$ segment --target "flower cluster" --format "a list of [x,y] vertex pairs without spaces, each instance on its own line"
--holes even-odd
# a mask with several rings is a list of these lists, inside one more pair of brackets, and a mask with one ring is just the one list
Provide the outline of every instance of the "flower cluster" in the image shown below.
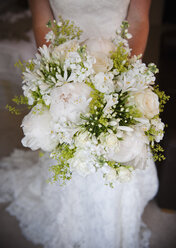
[[23,90],[25,98],[31,107],[30,113],[26,115],[22,123],[23,132],[25,136],[22,140],[23,145],[33,150],[40,149],[50,153],[57,163],[50,168],[52,172],[51,182],[59,180],[63,182],[70,179],[73,173],[77,173],[82,176],[86,176],[97,171],[101,171],[106,183],[111,185],[116,181],[124,182],[130,180],[134,170],[145,168],[150,146],[154,146],[154,142],[158,142],[162,139],[164,126],[159,117],[159,99],[154,89],[156,68],[154,64],[147,66],[141,61],[140,56],[131,57],[127,39],[130,38],[127,22],[123,22],[120,30],[114,40],[90,39],[80,43],[79,40],[80,30],[68,22],[62,20],[58,23],[48,24],[51,28],[46,38],[50,45],[41,47],[35,57],[26,64],[26,68],[23,74]]

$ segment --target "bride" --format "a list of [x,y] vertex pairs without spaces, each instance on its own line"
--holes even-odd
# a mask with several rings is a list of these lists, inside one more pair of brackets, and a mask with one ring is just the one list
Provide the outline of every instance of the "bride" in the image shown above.
[[[46,248],[132,248],[149,247],[149,238],[150,234],[145,225],[141,220],[141,216],[146,205],[156,194],[158,184],[155,166],[151,158],[145,162],[149,164],[145,170],[137,170],[135,175],[130,182],[121,184],[119,182],[113,189],[104,185],[104,181],[99,173],[88,176],[85,178],[75,175],[67,185],[62,187],[56,184],[47,184],[46,181],[48,177],[48,168],[51,162],[47,154],[40,158],[38,158],[36,153],[16,150],[12,155],[1,161],[0,173],[0,201],[3,202],[7,201],[11,203],[7,207],[8,212],[19,220],[20,226],[24,235],[36,244],[41,244]],[[148,16],[150,4],[150,0],[80,0],[29,0],[33,18],[33,27],[36,40],[37,46],[42,46],[45,42],[44,38],[48,30],[45,25],[49,19],[57,18],[61,14],[63,18],[73,20],[84,32],[81,40],[91,38],[100,38],[111,39],[122,22],[126,18],[130,25],[129,31],[133,36],[130,45],[132,49],[132,54],[143,54],[145,49],[148,33]]]

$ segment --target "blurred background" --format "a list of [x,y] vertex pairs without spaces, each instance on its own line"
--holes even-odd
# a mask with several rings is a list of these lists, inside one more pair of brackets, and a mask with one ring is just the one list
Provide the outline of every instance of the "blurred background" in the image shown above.
[[[154,62],[158,67],[160,72],[157,76],[157,81],[160,85],[160,89],[165,91],[167,95],[171,96],[170,100],[165,107],[165,111],[162,115],[163,121],[168,124],[164,139],[161,144],[165,150],[166,160],[156,164],[160,184],[158,193],[155,199],[150,202],[146,208],[143,215],[144,222],[148,225],[152,232],[151,244],[151,248],[176,248],[176,242],[176,171],[176,119],[175,115],[176,103],[176,14],[174,6],[174,1],[168,0],[152,0],[150,15],[150,30],[147,48],[145,53],[144,60],[145,63]],[[13,66],[20,59],[27,59],[36,51],[31,24],[31,17],[26,0],[8,0],[0,2],[0,158],[10,155],[13,150],[17,148],[24,149],[21,144],[22,133],[20,126],[23,116],[12,116],[4,107],[11,102],[11,98],[16,94],[20,94],[21,90],[21,78],[19,70]],[[16,219],[5,211],[7,204],[0,204],[0,247],[3,248],[27,248],[42,247],[39,245],[34,245],[23,237],[20,228]]]

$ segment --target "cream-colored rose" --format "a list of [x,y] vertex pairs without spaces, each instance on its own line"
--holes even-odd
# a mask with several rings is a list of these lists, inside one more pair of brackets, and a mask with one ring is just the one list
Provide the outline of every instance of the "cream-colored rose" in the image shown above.
[[154,117],[155,115],[159,114],[159,100],[157,95],[149,89],[145,89],[144,91],[137,93],[134,95],[134,99],[137,107],[141,112],[144,116],[150,119]]
[[115,50],[115,46],[111,41],[103,39],[89,39],[82,43],[86,45],[88,50],[90,53],[90,54],[96,58],[96,62],[93,66],[94,69],[96,73],[101,72],[105,72],[111,69],[112,65],[112,61],[110,58],[111,53],[110,52]]

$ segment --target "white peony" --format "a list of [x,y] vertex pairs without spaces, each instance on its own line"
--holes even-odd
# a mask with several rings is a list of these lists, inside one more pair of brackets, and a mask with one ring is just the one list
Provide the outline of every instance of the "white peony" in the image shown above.
[[60,87],[54,88],[51,93],[51,100],[50,111],[51,115],[55,121],[61,122],[66,121],[71,121],[78,124],[80,120],[80,115],[81,113],[85,113],[87,112],[89,107],[89,103],[91,100],[90,96],[91,88],[85,84],[83,83],[68,83]]
[[135,159],[129,162],[129,165],[133,166],[134,169],[139,169],[144,170],[148,165],[147,161],[150,157],[151,156],[152,156],[150,151],[149,146],[144,144],[143,147],[143,148],[140,154],[138,156],[137,155]]
[[90,153],[89,151],[81,149],[78,149],[75,153],[73,158],[72,158],[68,160],[70,167],[72,171],[77,173],[81,176],[85,177],[90,174],[95,173],[95,163],[94,158]]
[[113,160],[117,162],[125,163],[130,161],[132,160],[142,152],[143,148],[144,145],[146,141],[142,131],[137,130],[126,134],[124,134],[123,139],[120,143],[119,151],[115,153],[113,149],[108,151],[107,158],[109,160]]
[[111,51],[115,51],[115,46],[111,41],[103,39],[89,39],[84,42],[84,43],[87,47],[87,48],[91,55],[95,57],[96,58],[96,62],[93,66],[94,70],[96,73],[101,72],[106,72],[112,68],[113,64],[111,58],[110,60]]
[[119,182],[123,183],[126,182],[130,181],[132,175],[129,169],[122,166],[118,168],[118,178]]
[[157,95],[149,89],[145,89],[145,90],[135,94],[134,96],[134,100],[138,109],[139,109],[144,116],[150,119],[154,117],[155,115],[159,114],[159,100]]
[[46,108],[44,109],[40,109],[40,106],[36,106],[31,110],[29,114],[25,116],[22,122],[22,126],[25,137],[22,140],[22,142],[23,146],[31,148],[33,150],[41,149],[45,151],[51,151],[55,148],[57,144],[57,139],[53,140],[51,136],[52,132],[52,128],[51,126],[52,120],[51,116],[49,112]]

